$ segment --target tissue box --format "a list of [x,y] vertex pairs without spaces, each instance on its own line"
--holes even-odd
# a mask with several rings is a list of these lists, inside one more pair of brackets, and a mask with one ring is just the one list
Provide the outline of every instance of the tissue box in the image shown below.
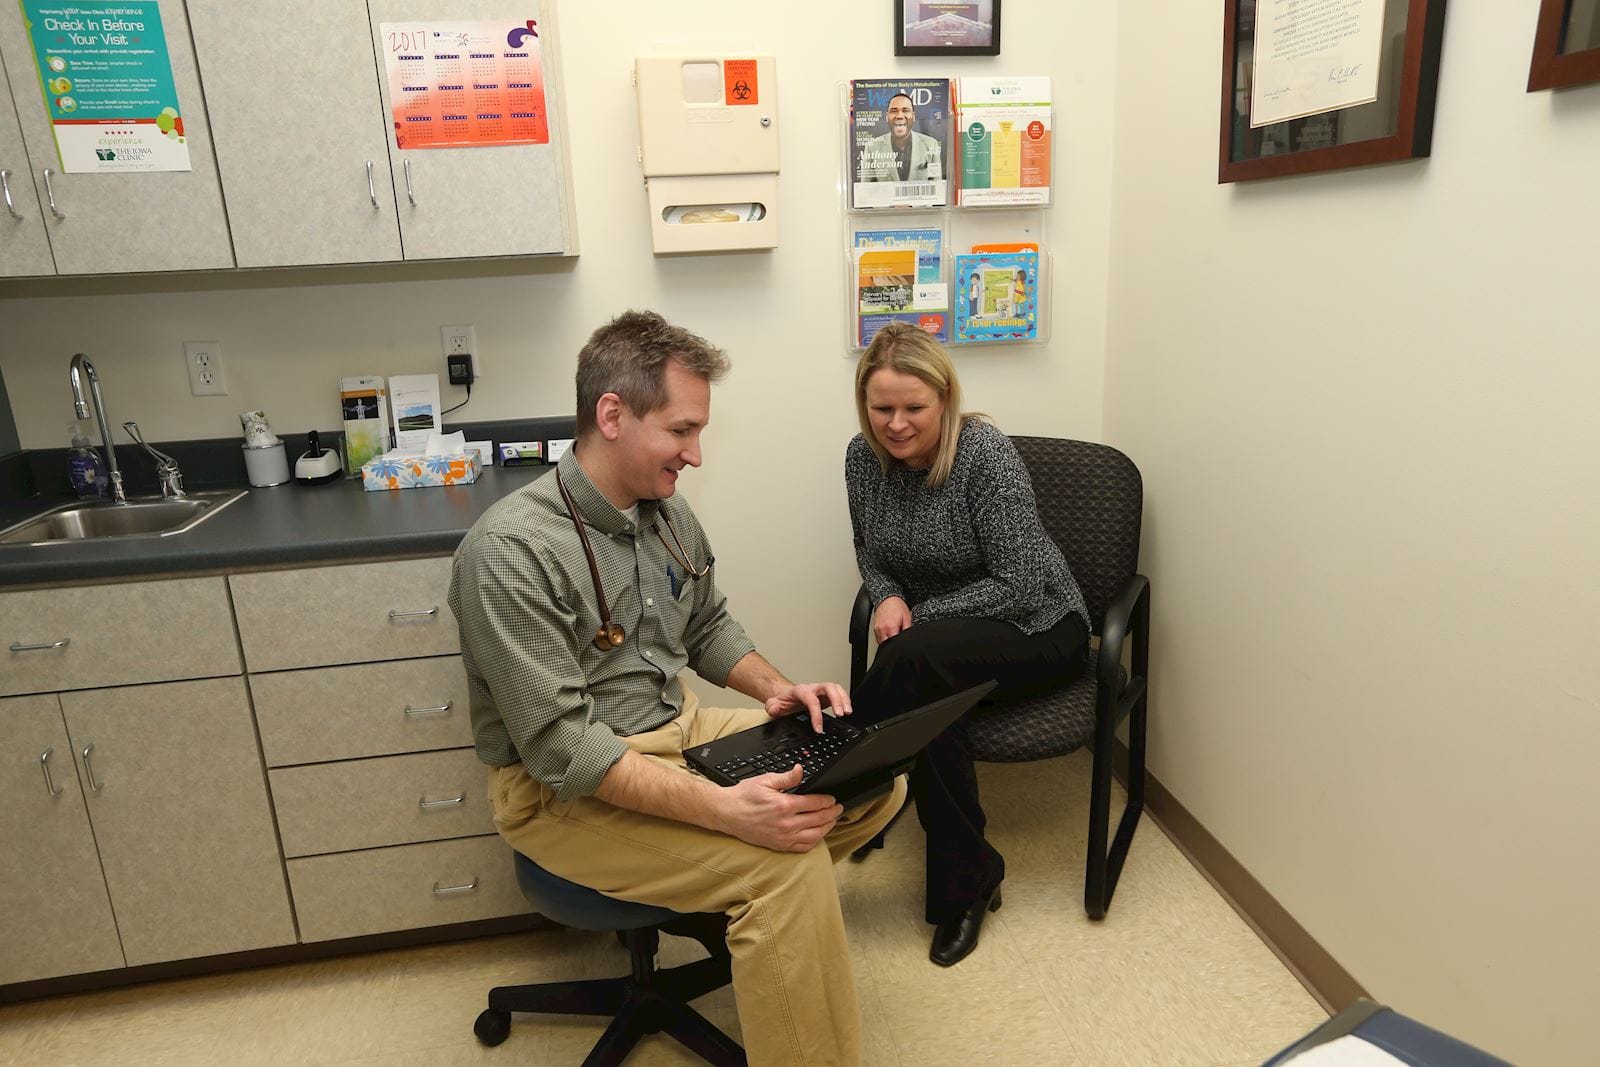
[[367,462],[361,468],[364,489],[370,491],[473,483],[482,472],[482,462],[476,451],[463,454],[431,455],[381,456]]

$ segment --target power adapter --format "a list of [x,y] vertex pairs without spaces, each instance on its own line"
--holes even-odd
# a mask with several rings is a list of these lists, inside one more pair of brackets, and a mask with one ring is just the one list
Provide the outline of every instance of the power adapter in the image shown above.
[[447,356],[448,380],[451,385],[469,386],[474,382],[471,354],[452,354]]

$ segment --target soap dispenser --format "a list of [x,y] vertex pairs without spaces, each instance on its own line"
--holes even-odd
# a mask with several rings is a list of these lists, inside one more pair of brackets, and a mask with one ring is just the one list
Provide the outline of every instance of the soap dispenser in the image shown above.
[[104,463],[98,451],[92,447],[80,424],[75,421],[67,425],[72,438],[68,455],[69,467],[68,474],[71,485],[78,498],[88,500],[103,498],[107,493],[108,477]]

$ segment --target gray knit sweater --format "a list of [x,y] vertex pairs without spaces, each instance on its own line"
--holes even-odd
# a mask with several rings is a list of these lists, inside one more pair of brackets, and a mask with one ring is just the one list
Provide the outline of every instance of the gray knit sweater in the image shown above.
[[911,608],[914,623],[953,617],[1004,619],[1030,635],[1049,629],[1071,611],[1090,624],[1083,596],[1059,549],[1042,528],[1028,474],[1011,441],[995,427],[975,418],[962,425],[952,474],[944,485],[929,489],[926,470],[912,470],[892,460],[886,472],[862,435],[855,435],[846,450],[845,473],[858,567],[875,606],[889,596],[900,595]]

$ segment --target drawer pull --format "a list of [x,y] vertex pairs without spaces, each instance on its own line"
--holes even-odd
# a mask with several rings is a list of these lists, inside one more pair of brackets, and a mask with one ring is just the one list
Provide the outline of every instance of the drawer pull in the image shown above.
[[423,797],[419,798],[418,807],[423,810],[427,810],[452,806],[464,803],[465,793],[463,792],[456,797],[448,799],[430,801]]
[[469,884],[453,886],[441,886],[435,882],[432,891],[435,896],[474,891],[478,886],[480,880],[476,876]]
[[436,714],[445,714],[452,710],[453,702],[448,702],[442,706],[414,707],[408,704],[404,706],[403,713],[407,717]]
[[366,175],[368,192],[374,212],[380,209],[375,187],[374,176],[374,162],[370,160],[366,162]]
[[102,785],[97,781],[92,767],[91,756],[94,746],[92,741],[82,749],[81,755],[88,780],[93,791],[97,793],[102,791]]
[[388,613],[390,621],[407,618],[433,616],[437,614],[439,610],[437,604],[425,610],[413,611],[399,611],[391,609]]
[[12,653],[28,651],[60,649],[67,646],[70,642],[70,636],[51,642],[31,644],[25,644],[18,642],[14,642],[8,647]]
[[40,763],[49,795],[53,798],[61,793],[62,789],[55,786],[49,768],[49,761],[53,755],[53,747],[45,749],[40,758]]

